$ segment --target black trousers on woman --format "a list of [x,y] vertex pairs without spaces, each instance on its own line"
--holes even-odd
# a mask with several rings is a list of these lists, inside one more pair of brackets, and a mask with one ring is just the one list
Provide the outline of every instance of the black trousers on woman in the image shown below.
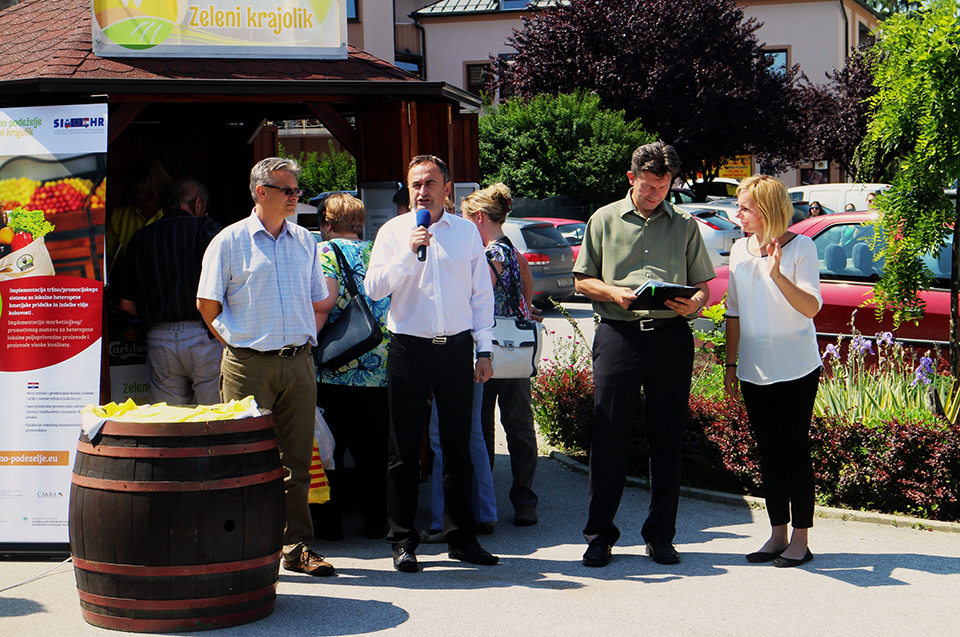
[[782,526],[792,521],[793,528],[812,528],[815,499],[815,487],[809,440],[809,431],[820,375],[823,369],[819,368],[799,379],[762,385],[741,381],[740,388],[758,449],[767,511],[772,526]]
[[314,523],[319,538],[325,532],[331,533],[333,540],[342,535],[341,513],[345,506],[344,495],[349,490],[345,481],[344,458],[348,448],[355,464],[357,502],[363,518],[363,533],[372,538],[382,538],[386,532],[387,468],[389,425],[389,414],[386,387],[368,387],[319,383],[317,403],[324,411],[324,417],[336,442],[334,454],[336,470],[326,470],[331,490],[329,503],[311,509],[315,510]]

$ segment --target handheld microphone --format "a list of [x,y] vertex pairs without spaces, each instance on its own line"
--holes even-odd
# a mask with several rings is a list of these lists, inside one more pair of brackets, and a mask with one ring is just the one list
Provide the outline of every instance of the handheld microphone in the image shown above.
[[[422,208],[416,211],[416,217],[418,227],[428,228],[431,224],[431,213],[426,209]],[[422,262],[426,260],[426,246],[422,245],[418,247],[418,260]]]

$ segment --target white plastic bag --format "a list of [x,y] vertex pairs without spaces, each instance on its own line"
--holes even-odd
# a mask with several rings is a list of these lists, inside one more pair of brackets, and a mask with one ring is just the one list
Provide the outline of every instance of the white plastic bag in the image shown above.
[[325,471],[335,470],[334,456],[335,440],[323,416],[324,409],[318,407],[316,408],[315,431],[315,438],[319,452],[321,462]]

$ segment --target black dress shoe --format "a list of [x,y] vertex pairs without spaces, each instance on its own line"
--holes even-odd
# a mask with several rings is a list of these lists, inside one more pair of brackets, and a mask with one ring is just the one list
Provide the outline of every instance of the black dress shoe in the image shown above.
[[748,562],[755,563],[760,563],[772,561],[780,557],[782,551],[772,552],[767,552],[759,551],[745,555]]
[[646,544],[646,554],[652,558],[656,563],[667,565],[672,564],[676,564],[680,562],[680,556],[672,543],[665,540],[655,540]]
[[600,538],[595,538],[589,543],[588,548],[584,554],[581,562],[586,566],[591,567],[603,567],[608,564],[612,553],[612,546]]
[[393,561],[394,567],[397,571],[410,573],[419,571],[419,565],[414,551],[401,547],[393,547]]
[[493,555],[484,549],[475,540],[458,547],[450,547],[448,551],[448,556],[452,559],[463,561],[478,565],[493,565],[499,562],[499,557]]
[[799,566],[813,560],[815,558],[808,548],[803,558],[799,559],[794,559],[779,557],[773,560],[773,564],[775,567],[786,568]]

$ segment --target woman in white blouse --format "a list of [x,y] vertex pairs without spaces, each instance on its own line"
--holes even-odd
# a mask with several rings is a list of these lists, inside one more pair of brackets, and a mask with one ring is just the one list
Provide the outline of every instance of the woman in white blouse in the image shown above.
[[[744,179],[738,187],[738,219],[749,236],[736,242],[730,256],[727,303],[725,391],[733,397],[741,392],[761,459],[761,469],[766,505],[772,528],[769,540],[757,551],[746,556],[749,562],[770,562],[779,567],[798,566],[814,559],[808,547],[808,530],[813,526],[814,500],[814,475],[809,446],[809,429],[822,367],[813,320],[822,304],[819,288],[819,263],[816,247],[810,238],[787,231],[793,210],[786,187],[779,180],[761,174]],[[787,535],[792,513],[793,534]]]

